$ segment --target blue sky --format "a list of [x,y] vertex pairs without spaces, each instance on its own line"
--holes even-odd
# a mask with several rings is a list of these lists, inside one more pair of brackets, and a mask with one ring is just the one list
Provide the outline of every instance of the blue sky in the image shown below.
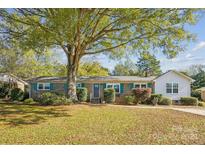
[[[159,58],[160,62],[160,63],[162,71],[164,72],[170,69],[182,70],[188,68],[190,65],[195,64],[204,64],[205,66],[205,16],[203,16],[196,25],[188,26],[186,26],[186,29],[193,33],[197,35],[196,41],[187,43],[187,46],[185,51],[180,53],[177,57],[172,59],[168,59],[161,53],[157,53],[155,54],[158,60]],[[99,55],[92,57],[88,57],[89,60],[92,60],[99,61],[104,67],[109,68],[110,72],[111,71],[113,70],[115,65],[121,61],[123,61],[123,59],[121,60],[111,60],[107,57],[103,55]],[[131,60],[136,63],[137,58],[132,58]]]

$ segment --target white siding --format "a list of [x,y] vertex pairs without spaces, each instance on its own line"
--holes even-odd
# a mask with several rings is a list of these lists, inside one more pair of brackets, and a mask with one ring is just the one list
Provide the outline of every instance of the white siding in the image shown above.
[[[191,82],[187,79],[186,78],[179,75],[174,72],[171,71],[161,76],[155,80],[155,93],[158,94],[163,94],[161,95],[166,96],[172,98],[172,100],[179,100],[180,98],[181,97],[186,96],[190,96],[191,86],[190,87]],[[178,83],[178,93],[173,94],[167,93],[166,92],[166,83]]]

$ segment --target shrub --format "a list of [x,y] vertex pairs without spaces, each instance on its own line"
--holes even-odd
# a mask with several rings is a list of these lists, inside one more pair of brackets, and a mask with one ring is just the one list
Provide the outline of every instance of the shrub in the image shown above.
[[198,106],[205,107],[205,102],[200,102],[199,101]]
[[182,105],[190,105],[197,106],[198,104],[198,99],[194,97],[181,97],[180,101]]
[[133,103],[135,99],[135,97],[133,96],[125,96],[125,100],[127,104],[133,104]]
[[57,96],[55,100],[54,100],[52,105],[70,105],[72,102],[72,100],[67,98],[68,97],[62,96]]
[[0,83],[0,98],[4,98],[9,95],[10,90],[9,85],[9,84],[4,83]]
[[36,102],[31,98],[27,98],[29,99],[25,99],[24,102],[26,104],[35,104]]
[[150,98],[148,99],[147,104],[156,105],[160,103],[162,96],[161,94],[151,94]]
[[15,88],[11,90],[11,96],[10,96],[13,101],[16,101],[14,100],[18,101],[22,101],[24,97],[24,92],[19,88]]
[[198,100],[202,100],[201,97],[201,92],[200,91],[192,90],[191,95],[193,97],[199,98],[198,99]]
[[104,89],[104,99],[106,103],[111,103],[115,102],[115,90],[112,88],[108,88]]
[[161,98],[160,102],[157,103],[160,105],[172,105],[172,100],[168,97],[163,97],[165,96],[161,97]]
[[77,88],[77,96],[79,101],[83,102],[87,101],[87,96],[88,98],[87,93],[87,88],[83,88],[85,87],[81,88]]
[[144,103],[150,98],[151,94],[151,89],[150,88],[144,89],[140,89],[136,88],[138,89],[134,89],[132,90],[135,100],[134,98],[134,102],[135,104]]
[[39,100],[40,105],[61,105],[66,104],[64,105],[68,104],[71,104],[72,102],[72,101],[64,96],[59,96],[54,93],[46,92],[44,93],[42,93],[39,99]]

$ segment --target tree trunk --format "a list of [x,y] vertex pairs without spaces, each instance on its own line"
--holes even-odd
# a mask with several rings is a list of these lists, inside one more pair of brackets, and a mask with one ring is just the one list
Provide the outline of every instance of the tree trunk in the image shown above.
[[67,68],[67,81],[68,87],[67,92],[68,98],[69,98],[76,102],[77,101],[78,101],[77,95],[76,92],[76,88],[77,72],[77,66],[73,65],[69,65],[68,63]]

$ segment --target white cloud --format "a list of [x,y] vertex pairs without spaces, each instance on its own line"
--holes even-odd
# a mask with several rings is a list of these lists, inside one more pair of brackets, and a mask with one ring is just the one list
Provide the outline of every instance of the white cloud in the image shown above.
[[198,43],[193,49],[193,51],[197,51],[203,48],[205,48],[205,41],[202,41]]
[[188,55],[187,53],[185,57],[188,58],[192,58],[194,56],[192,54],[188,53]]

